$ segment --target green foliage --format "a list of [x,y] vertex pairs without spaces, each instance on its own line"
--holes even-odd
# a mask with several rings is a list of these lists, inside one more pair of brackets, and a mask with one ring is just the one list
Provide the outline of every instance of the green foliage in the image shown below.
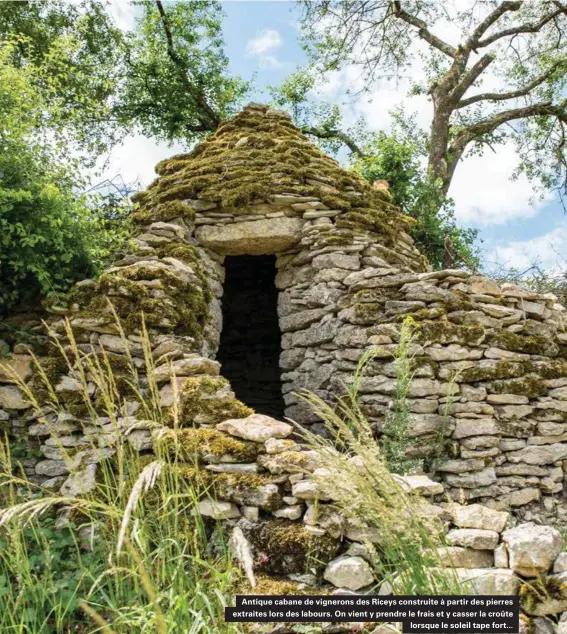
[[[65,632],[129,634],[188,632],[195,634],[242,634],[241,625],[223,623],[223,608],[230,603],[241,574],[233,567],[232,556],[216,523],[193,513],[196,503],[209,493],[196,482],[183,476],[178,457],[158,451],[150,458],[133,450],[120,430],[119,418],[126,412],[126,399],[116,387],[120,377],[107,362],[95,360],[80,352],[69,328],[65,353],[55,334],[51,333],[66,373],[79,366],[80,394],[89,423],[99,426],[110,421],[117,436],[114,458],[98,465],[95,490],[72,497],[55,494],[19,476],[9,447],[0,438],[0,602],[0,632],[19,634],[59,634]],[[141,415],[160,427],[163,415],[159,402],[159,387],[152,379],[155,369],[146,332],[143,340],[146,379],[138,380],[138,369],[130,357],[124,357],[135,396],[141,403]],[[99,416],[91,405],[86,387],[89,381],[96,383],[103,410]],[[75,450],[62,447],[55,433],[51,435],[68,463]],[[44,373],[39,383],[56,397],[50,377]],[[21,384],[39,413],[38,393]],[[63,411],[56,398],[50,411]]]
[[167,34],[163,18],[152,0],[138,0],[134,4],[142,10],[133,33],[124,35],[124,77],[118,88],[116,112],[124,126],[135,125],[143,134],[171,141],[178,140],[185,144],[215,129],[219,121],[236,111],[250,87],[238,77],[232,77],[227,73],[228,61],[223,51],[222,26],[223,13],[219,2],[202,1],[169,3],[165,4],[167,26],[171,34],[171,48],[168,48]]
[[17,302],[30,298],[40,292],[48,294],[66,289],[73,281],[93,274],[106,260],[112,243],[118,241],[124,229],[110,226],[85,197],[76,193],[82,184],[76,162],[68,158],[65,137],[60,135],[57,125],[44,130],[45,118],[51,116],[54,122],[58,117],[58,103],[56,91],[38,89],[43,76],[42,71],[29,64],[13,64],[16,47],[28,43],[20,41],[0,45],[0,118],[2,122],[0,164],[0,277],[3,281],[0,291],[0,313]]
[[17,41],[12,49],[10,61],[18,69],[31,65],[36,72],[29,77],[37,92],[50,104],[43,112],[43,126],[57,129],[58,137],[65,136],[65,142],[71,145],[84,161],[92,165],[101,153],[107,149],[118,139],[115,115],[110,112],[114,106],[117,83],[123,73],[119,63],[121,52],[122,33],[114,24],[106,10],[106,2],[98,0],[81,0],[73,3],[62,0],[47,0],[40,2],[0,2],[0,40],[4,42]]
[[77,542],[76,527],[72,524],[62,527],[56,526],[55,517],[51,513],[40,521],[32,523],[21,530],[10,534],[4,531],[0,534],[0,601],[9,603],[16,600],[15,591],[19,589],[17,600],[20,607],[17,614],[13,614],[9,617],[0,617],[0,624],[7,628],[10,620],[23,632],[48,632],[56,630],[41,625],[49,614],[54,621],[64,621],[78,615],[80,593],[86,584],[105,571],[104,552],[100,551],[98,543],[91,551],[83,551]]
[[371,135],[367,134],[364,149],[367,156],[354,160],[354,169],[370,182],[383,179],[388,182],[395,204],[401,207],[402,211],[417,220],[411,234],[420,248],[426,255],[435,269],[464,266],[470,269],[477,269],[480,263],[476,243],[478,230],[458,227],[455,220],[453,201],[442,192],[441,186],[429,179],[424,165],[427,148],[427,140],[423,134],[416,133],[417,127],[414,119],[405,117],[403,111],[395,114],[395,126],[390,134],[380,131]]

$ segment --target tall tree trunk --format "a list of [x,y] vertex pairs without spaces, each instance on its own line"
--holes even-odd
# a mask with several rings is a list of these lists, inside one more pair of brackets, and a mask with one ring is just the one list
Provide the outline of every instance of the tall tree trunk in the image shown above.
[[429,178],[433,181],[440,182],[442,193],[446,195],[449,189],[452,176],[454,172],[454,166],[449,171],[449,159],[448,155],[449,145],[449,123],[451,114],[451,110],[445,101],[434,94],[433,96],[434,108],[434,114],[431,127],[430,140],[430,148],[428,162],[428,172]]

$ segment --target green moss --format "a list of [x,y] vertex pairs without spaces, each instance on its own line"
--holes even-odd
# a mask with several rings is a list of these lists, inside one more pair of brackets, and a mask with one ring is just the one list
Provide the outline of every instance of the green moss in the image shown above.
[[467,325],[457,325],[445,319],[441,319],[436,321],[427,321],[418,323],[416,330],[416,338],[421,343],[437,343],[446,344],[455,342],[475,346],[480,344],[485,339],[485,330],[483,326],[479,324]]
[[190,224],[194,223],[195,215],[194,210],[187,204],[180,200],[173,200],[161,204],[152,206],[148,208],[141,208],[135,211],[132,215],[132,219],[139,224],[148,224],[161,221],[164,222],[180,217]]
[[288,579],[260,574],[256,576],[257,585],[252,589],[247,583],[237,587],[236,594],[273,595],[291,595],[314,594],[327,594],[313,588],[306,587],[296,582],[293,582]]
[[[180,395],[180,401],[177,411],[180,426],[191,426],[198,416],[201,420],[205,417],[208,424],[213,424],[232,418],[244,418],[254,413],[252,409],[246,406],[238,400],[229,396],[230,385],[226,379],[219,377],[198,376],[184,379]],[[173,410],[171,410],[168,417],[169,421],[173,425]]]
[[202,469],[194,465],[185,465],[181,464],[176,467],[179,475],[191,484],[193,488],[203,495],[211,496],[216,499],[228,501],[241,505],[260,506],[263,510],[273,511],[279,509],[283,504],[279,491],[275,490],[266,495],[265,489],[266,485],[273,484],[273,480],[265,475],[217,473]]
[[541,336],[526,336],[506,330],[501,330],[493,333],[487,338],[487,342],[490,346],[522,353],[544,355],[554,356],[557,352],[557,348],[547,337]]
[[370,302],[368,303],[357,303],[354,307],[354,311],[355,323],[363,325],[370,325],[381,319],[384,315],[384,305],[380,303]]
[[534,361],[532,365],[533,371],[543,379],[555,379],[567,377],[567,362],[560,360],[550,360],[548,361]]
[[[448,310],[444,307],[437,307],[433,308],[423,308],[412,313],[412,317],[416,322],[429,321],[437,320],[445,315]],[[407,315],[401,315],[396,316],[396,320],[403,321]],[[450,323],[445,320],[444,324],[445,323]]]
[[[173,455],[177,455],[179,460],[188,460],[209,461],[211,457],[218,459],[226,455],[231,456],[239,462],[251,462],[255,460],[258,452],[257,444],[236,439],[224,433],[212,429],[196,428],[190,428],[165,433],[159,443],[161,448]],[[186,477],[189,472],[185,472]]]
[[[201,341],[205,325],[209,315],[209,307],[213,296],[203,267],[195,247],[180,242],[171,242],[160,247],[156,252],[159,257],[175,257],[189,265],[195,274],[196,282],[193,286],[188,286],[186,281],[166,269],[154,267],[141,267],[125,268],[118,272],[103,274],[98,282],[97,292],[88,304],[78,313],[77,317],[96,318],[106,318],[111,324],[114,319],[108,303],[107,296],[111,298],[112,303],[126,334],[139,332],[143,318],[147,326],[193,337],[197,343]],[[160,281],[162,288],[167,294],[167,298],[155,298],[151,296],[151,291],[143,282],[156,279]]]
[[247,536],[257,552],[264,556],[258,563],[258,570],[274,574],[288,574],[305,572],[313,568],[320,569],[338,552],[339,541],[327,535],[314,537],[302,525],[287,521],[272,520],[259,523],[251,527]]
[[529,363],[525,363],[520,361],[499,360],[495,364],[486,367],[478,365],[463,369],[460,375],[460,380],[464,382],[490,381],[497,379],[517,378],[525,374],[529,371]]
[[504,381],[496,381],[490,384],[489,389],[495,393],[524,395],[533,398],[547,394],[548,390],[543,380],[537,376],[530,375],[516,379],[512,379]]
[[[248,205],[255,200],[278,194],[292,194],[316,197],[330,208],[346,212],[336,220],[337,229],[342,233],[327,237],[336,244],[348,244],[347,235],[352,232],[368,234],[382,244],[392,245],[399,230],[408,228],[411,221],[393,205],[389,194],[375,189],[355,173],[347,171],[309,142],[293,124],[280,117],[266,117],[262,110],[246,110],[224,123],[190,153],[177,156],[162,162],[156,168],[160,175],[141,201],[140,219],[155,217],[154,207],[170,202],[193,198],[221,202],[221,208],[236,214],[246,214]],[[415,262],[418,268],[422,267],[421,257],[416,255]]]

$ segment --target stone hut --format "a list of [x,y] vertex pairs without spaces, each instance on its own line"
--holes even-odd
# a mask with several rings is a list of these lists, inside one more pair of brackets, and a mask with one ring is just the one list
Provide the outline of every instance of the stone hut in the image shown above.
[[[411,351],[413,377],[408,396],[412,452],[422,456],[442,451],[435,476],[453,498],[484,502],[529,513],[534,504],[552,514],[565,516],[562,501],[567,463],[567,341],[565,311],[553,295],[540,295],[457,270],[433,271],[408,234],[412,221],[395,208],[387,191],[373,187],[313,146],[283,113],[252,103],[189,153],[160,162],[157,179],[137,197],[134,246],[96,281],[86,280],[75,286],[65,307],[57,307],[51,323],[57,324],[62,313],[70,319],[81,351],[106,350],[118,375],[128,353],[141,368],[144,364],[140,323],[143,313],[151,342],[162,407],[169,407],[179,394],[182,427],[214,426],[230,418],[242,418],[254,411],[280,418],[286,416],[323,434],[326,428],[297,398],[296,393],[308,388],[329,402],[345,389],[364,350],[376,349],[376,357],[361,385],[361,405],[379,434],[396,390],[396,354],[402,321],[410,314],[416,329]],[[48,430],[34,419],[20,393],[0,373],[0,416],[8,427],[38,439],[44,458],[29,466],[37,479],[64,481],[69,470],[48,438]],[[55,362],[49,368],[59,396],[69,409],[69,419],[58,421],[70,447],[80,446],[82,437],[74,380]],[[151,448],[150,432],[138,428],[133,437],[141,452]],[[27,377],[25,348],[16,344],[12,361]],[[129,349],[117,332],[113,310],[121,318]]]

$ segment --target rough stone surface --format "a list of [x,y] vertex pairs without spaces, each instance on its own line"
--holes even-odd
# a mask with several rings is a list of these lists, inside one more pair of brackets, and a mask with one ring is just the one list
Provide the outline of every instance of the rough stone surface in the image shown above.
[[217,429],[228,433],[233,436],[257,442],[264,442],[273,438],[283,439],[290,435],[293,429],[291,425],[287,424],[265,415],[258,414],[254,414],[244,419],[233,419],[225,421],[217,425]]
[[563,544],[563,540],[558,530],[548,526],[541,526],[531,523],[527,523],[508,530],[503,533],[503,539],[507,546],[512,570],[526,577],[537,577],[550,569],[561,551]]
[[254,255],[271,254],[283,251],[295,245],[299,240],[301,236],[302,221],[298,218],[284,218],[261,219],[220,226],[210,225],[198,227],[196,231],[196,237],[202,245],[225,255]]
[[372,572],[369,565],[364,559],[357,557],[346,556],[335,559],[329,563],[325,570],[324,575],[325,580],[340,588],[346,588],[349,590],[356,591],[372,583],[374,579]]
[[506,512],[502,512],[494,510],[482,505],[474,504],[466,506],[456,505],[452,509],[452,516],[454,524],[461,528],[466,528],[487,530],[499,532],[503,531],[508,521],[510,514]]

